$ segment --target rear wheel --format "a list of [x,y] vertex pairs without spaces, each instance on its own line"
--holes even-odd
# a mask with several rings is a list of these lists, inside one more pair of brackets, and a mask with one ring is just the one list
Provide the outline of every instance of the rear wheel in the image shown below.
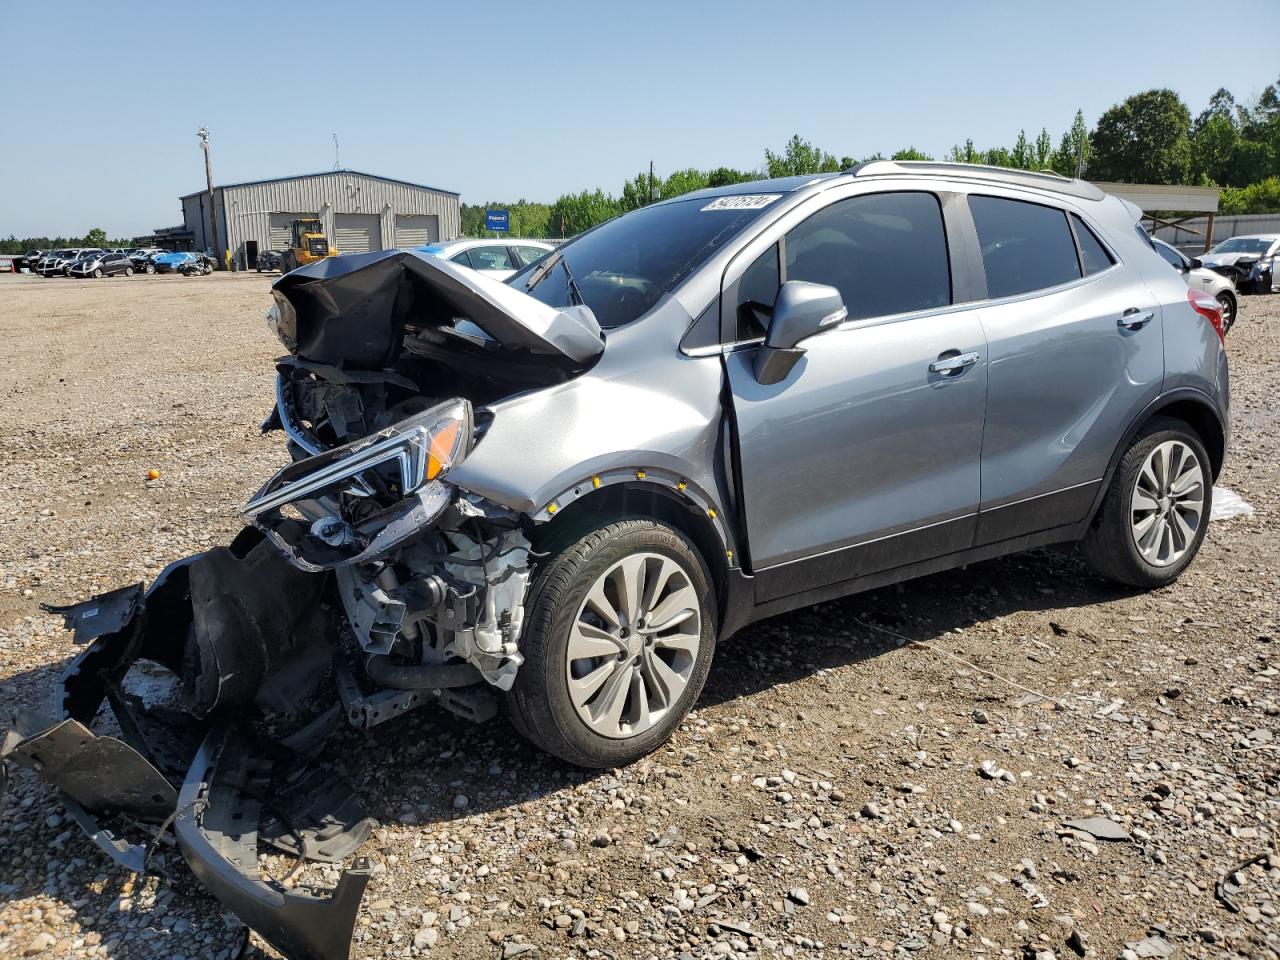
[[1081,544],[1081,552],[1088,564],[1102,577],[1129,586],[1147,589],[1163,586],[1176,579],[1196,555],[1205,535],[1212,505],[1211,463],[1199,438],[1184,422],[1157,416],[1139,433],[1119,463],[1096,520]]
[[101,268],[95,268],[93,272],[93,277],[97,279],[101,279],[104,275]]
[[148,263],[145,268],[145,273],[148,275],[154,275],[156,272],[156,268],[154,264]]
[[506,701],[516,729],[543,749],[571,763],[592,768],[618,767],[638,760],[665,742],[697,700],[711,663],[715,640],[715,596],[706,567],[693,545],[677,530],[656,521],[636,519],[616,522],[591,531],[543,565],[531,589],[521,647],[525,659]]
[[132,277],[134,273],[134,269],[130,266],[125,268],[124,273],[126,277]]
[[290,272],[297,267],[296,259],[291,249],[284,253],[281,260],[280,269],[282,274]]
[[1237,307],[1235,298],[1228,291],[1223,291],[1216,298],[1221,308],[1222,312],[1223,329],[1224,335],[1229,332],[1235,320]]

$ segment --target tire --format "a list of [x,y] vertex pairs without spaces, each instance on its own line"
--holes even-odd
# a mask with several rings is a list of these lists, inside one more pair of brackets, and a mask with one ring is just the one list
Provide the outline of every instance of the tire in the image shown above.
[[280,269],[282,275],[291,271],[297,267],[292,250],[285,252],[282,257]]
[[154,264],[149,263],[144,267],[146,275],[154,275],[156,272],[156,268]]
[[1237,312],[1237,304],[1234,296],[1229,292],[1224,290],[1216,298],[1222,310],[1224,336],[1229,333],[1235,321]]
[[93,271],[93,277],[96,279],[101,279],[104,275],[102,269],[98,268]]
[[134,270],[131,266],[125,268],[124,273],[125,277],[132,277],[134,274]]
[[[525,659],[505,700],[515,729],[543,750],[577,766],[600,769],[624,766],[644,757],[666,741],[699,698],[714,653],[716,597],[705,562],[687,538],[670,526],[649,519],[628,519],[594,529],[541,564],[531,588],[521,646]],[[616,587],[624,573],[643,571],[653,602],[628,605]],[[669,621],[678,609],[691,611],[686,617],[658,632],[644,630],[644,614],[661,609],[669,601],[673,607],[664,617]],[[609,621],[587,603],[588,594],[601,594],[622,623],[619,629],[609,630]],[[586,681],[576,701],[570,691],[571,677]],[[697,620],[697,637],[689,631],[690,620]],[[593,712],[600,715],[595,727],[587,719]],[[645,689],[645,698],[638,698],[637,685]]]
[[[1082,556],[1095,573],[1113,582],[1142,589],[1152,589],[1172,583],[1195,557],[1205,536],[1212,507],[1211,463],[1198,435],[1185,422],[1167,417],[1155,417],[1139,431],[1119,463],[1098,513],[1080,546]],[[1147,464],[1159,450],[1167,454],[1163,471]],[[1185,480],[1193,468],[1200,471],[1192,483]],[[1178,458],[1178,450],[1194,458],[1195,463]],[[1189,509],[1198,496],[1198,515]],[[1142,500],[1152,503],[1152,510],[1143,509]],[[1161,474],[1173,473],[1168,483]]]

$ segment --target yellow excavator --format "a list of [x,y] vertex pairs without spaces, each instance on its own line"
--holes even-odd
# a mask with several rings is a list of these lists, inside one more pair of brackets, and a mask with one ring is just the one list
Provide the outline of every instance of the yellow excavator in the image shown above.
[[300,266],[318,261],[330,256],[337,256],[339,251],[329,244],[323,230],[323,226],[319,218],[294,219],[290,224],[291,236],[290,247],[282,254],[281,272],[286,273]]

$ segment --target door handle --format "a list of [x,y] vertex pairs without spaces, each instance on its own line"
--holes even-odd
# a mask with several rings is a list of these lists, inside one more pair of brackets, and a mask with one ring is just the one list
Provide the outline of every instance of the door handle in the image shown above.
[[1128,308],[1121,316],[1118,320],[1118,325],[1127,329],[1135,330],[1139,329],[1154,318],[1154,310],[1140,310],[1137,308]]
[[928,370],[933,373],[952,374],[957,373],[979,361],[980,355],[976,351],[947,357],[942,357],[930,364]]

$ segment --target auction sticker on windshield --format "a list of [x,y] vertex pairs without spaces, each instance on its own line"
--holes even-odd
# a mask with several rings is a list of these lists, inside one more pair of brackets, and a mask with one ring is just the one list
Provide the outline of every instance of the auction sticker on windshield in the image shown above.
[[718,198],[701,208],[701,212],[717,210],[738,210],[761,209],[781,197],[781,194],[763,194],[761,195],[746,195],[726,196]]

